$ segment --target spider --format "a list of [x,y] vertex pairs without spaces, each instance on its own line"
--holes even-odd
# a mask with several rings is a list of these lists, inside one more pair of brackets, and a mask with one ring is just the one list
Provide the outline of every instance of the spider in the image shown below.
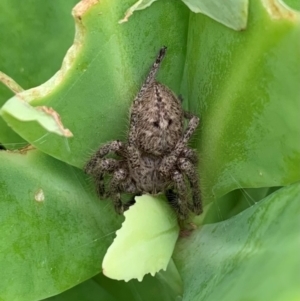
[[[182,109],[181,103],[182,99],[176,96],[169,88],[155,80],[155,76],[166,53],[166,47],[162,47],[149,73],[133,103],[130,112],[130,121],[128,141],[124,143],[118,140],[109,142],[98,149],[85,165],[84,171],[94,178],[98,195],[102,197],[107,196],[112,200],[117,213],[121,214],[133,204],[134,200],[124,203],[121,199],[121,194],[126,193],[134,195],[165,193],[170,204],[176,212],[179,220],[186,220],[190,211],[198,215],[202,212],[202,206],[197,171],[196,173],[197,153],[186,145],[199,123],[198,117]],[[104,175],[110,175],[110,181],[107,190],[104,183]],[[117,155],[120,159],[105,158],[110,152]],[[192,203],[188,199],[188,193],[191,189]],[[184,119],[188,119],[188,126],[184,127]]]

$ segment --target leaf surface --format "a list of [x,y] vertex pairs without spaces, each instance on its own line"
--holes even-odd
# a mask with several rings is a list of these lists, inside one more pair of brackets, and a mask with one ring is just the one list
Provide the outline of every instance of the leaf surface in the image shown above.
[[190,110],[199,114],[201,126],[199,136],[193,139],[200,155],[200,175],[203,197],[206,202],[216,199],[235,189],[244,188],[253,188],[288,185],[300,180],[300,145],[299,141],[300,133],[299,113],[300,109],[300,92],[299,88],[300,74],[300,14],[279,3],[278,1],[251,1],[249,20],[247,30],[242,32],[231,31],[208,18],[197,14],[192,14],[190,19],[187,57],[181,90],[184,97],[189,100]]
[[145,274],[149,273],[153,276],[162,269],[166,270],[179,234],[179,229],[176,215],[167,202],[165,198],[146,195],[140,197],[136,197],[136,203],[132,206],[124,213],[125,219],[121,229],[116,232],[116,237],[113,243],[107,251],[102,264],[104,274],[112,279],[128,281],[135,278],[141,282]]
[[248,11],[248,0],[232,0],[224,2],[225,1],[211,0],[182,0],[193,12],[197,13],[201,13],[210,17],[216,21],[226,26],[235,30],[245,30],[247,25]]
[[[78,0],[59,1],[45,0],[43,1],[29,0],[25,2],[16,0],[1,0],[0,9],[2,14],[0,22],[1,29],[0,34],[1,47],[0,50],[0,70],[12,78],[25,89],[28,89],[41,84],[52,76],[60,67],[64,55],[66,51],[71,44],[74,36],[74,25],[70,13],[71,8],[75,5]],[[0,143],[4,144],[7,149],[15,149],[24,146],[28,143],[15,133],[0,117]],[[0,108],[9,98],[13,97],[13,93],[2,84],[0,75]]]
[[300,191],[300,184],[297,183],[278,190],[260,202],[230,219],[216,224],[205,225],[200,229],[194,232],[190,237],[181,239],[175,249],[174,257],[175,263],[182,277],[184,288],[184,301],[194,301],[198,300],[209,301],[219,300],[226,301],[250,300],[257,301],[272,300],[276,301],[287,300],[296,300],[300,299],[299,280],[299,266],[300,262],[298,252],[300,245],[299,237]]
[[[221,2],[217,0],[182,0],[189,8],[193,12],[197,13],[201,13],[208,16],[226,26],[235,30],[243,30],[246,28],[248,13],[248,0],[232,0],[224,2]],[[119,21],[120,23],[127,22],[130,16],[137,10],[142,10],[148,7],[157,0],[139,0],[129,8],[128,8],[123,19]]]
[[[33,106],[45,106],[53,108],[60,115],[64,125],[73,133],[74,138],[67,141],[62,137],[49,133],[37,124],[32,122],[23,122],[2,111],[2,116],[9,125],[21,136],[42,151],[52,156],[77,167],[82,167],[87,160],[89,155],[98,148],[101,143],[116,139],[125,139],[129,108],[160,48],[164,45],[168,46],[168,55],[164,62],[159,78],[163,78],[163,82],[179,93],[184,61],[189,13],[188,9],[181,2],[167,1],[157,2],[141,14],[137,14],[131,21],[123,24],[118,23],[130,1],[110,1],[106,0],[96,3],[96,1],[79,3],[73,11],[76,24],[76,37],[73,45],[65,58],[61,71],[43,85],[16,95],[8,103],[20,98]],[[170,28],[176,23],[176,31],[164,30]]]
[[114,233],[120,226],[122,218],[117,216],[110,204],[99,200],[93,192],[93,188],[89,185],[82,171],[69,166],[35,150],[24,150],[23,153],[15,153],[0,151],[0,189],[1,193],[0,204],[0,222],[1,226],[0,251],[0,271],[5,275],[0,284],[1,300],[18,300],[21,295],[23,301],[30,300],[39,300],[61,292],[91,277],[100,272],[102,260],[106,250],[113,240]]

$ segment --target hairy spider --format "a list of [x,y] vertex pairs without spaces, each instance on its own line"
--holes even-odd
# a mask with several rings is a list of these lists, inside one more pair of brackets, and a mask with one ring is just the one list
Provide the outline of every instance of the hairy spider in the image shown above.
[[[121,193],[129,193],[135,195],[140,195],[145,193],[156,194],[162,192],[166,193],[169,203],[175,210],[179,219],[187,219],[190,210],[198,215],[202,212],[198,176],[196,171],[197,157],[195,151],[187,147],[188,141],[200,122],[198,117],[182,109],[180,98],[176,97],[170,89],[155,80],[155,76],[166,53],[166,47],[162,47],[147,77],[133,103],[130,113],[130,127],[128,137],[128,141],[124,143],[118,140],[110,142],[100,147],[87,163],[84,169],[86,173],[92,175],[95,181],[99,197],[107,196],[112,199],[116,212],[123,213],[134,201],[123,203],[121,199]],[[110,175],[110,182],[107,190],[105,186],[104,174]],[[120,159],[103,158],[110,153],[115,153]],[[192,191],[192,203],[188,199],[188,190]],[[184,119],[188,119],[188,126],[184,127]]]

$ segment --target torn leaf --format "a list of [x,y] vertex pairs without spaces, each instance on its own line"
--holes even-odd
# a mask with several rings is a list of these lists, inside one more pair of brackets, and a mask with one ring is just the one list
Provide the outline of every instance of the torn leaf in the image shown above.
[[1,109],[0,113],[6,121],[5,116],[9,116],[20,121],[28,122],[29,121],[34,121],[38,122],[41,126],[49,132],[54,133],[61,136],[67,137],[71,137],[73,136],[72,132],[68,129],[64,128],[59,115],[56,111],[49,107],[44,106],[38,107],[33,107],[24,101],[16,97],[14,97],[7,101]]
[[164,198],[146,195],[140,197],[136,197],[136,203],[124,214],[126,218],[121,229],[116,232],[116,237],[114,241],[107,251],[102,264],[103,274],[113,279],[128,281],[135,278],[141,282],[145,274],[150,273],[154,276],[160,269],[166,270],[168,264],[178,237],[179,229],[176,216]]

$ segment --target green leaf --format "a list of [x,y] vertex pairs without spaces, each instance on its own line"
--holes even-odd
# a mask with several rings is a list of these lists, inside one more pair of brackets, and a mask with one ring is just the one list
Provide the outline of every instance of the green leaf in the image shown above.
[[[1,45],[0,50],[0,70],[10,76],[19,84],[26,89],[39,85],[52,76],[60,67],[64,55],[69,46],[71,45],[74,34],[74,27],[70,12],[71,8],[78,0],[59,1],[45,0],[41,1],[31,0],[24,1],[12,0],[1,0],[0,8],[1,12],[0,27],[1,27],[0,36]],[[0,117],[0,143],[4,144],[6,148],[12,149],[16,148],[22,144],[23,146],[27,144],[24,140],[12,131]],[[14,94],[3,86],[0,78],[0,107]]]
[[128,281],[135,278],[141,282],[145,274],[149,273],[153,276],[162,269],[166,270],[179,234],[179,229],[176,215],[167,202],[165,198],[160,198],[147,195],[135,198],[137,202],[129,210],[124,213],[125,219],[121,229],[116,232],[116,237],[113,243],[107,251],[102,264],[103,274],[113,279]]
[[109,204],[98,199],[93,192],[93,188],[87,182],[83,172],[56,160],[35,150],[28,150],[27,153],[16,153],[0,151],[0,189],[1,193],[0,204],[0,221],[1,227],[0,250],[0,269],[3,276],[0,284],[1,300],[19,300],[22,295],[22,300],[39,300],[61,292],[91,277],[100,272],[103,257],[114,236],[114,232],[120,227],[122,218],[117,215]]
[[[127,123],[129,107],[148,71],[161,46],[166,44],[169,48],[168,56],[164,62],[160,78],[178,93],[181,81],[186,47],[187,28],[189,12],[182,3],[171,1],[160,1],[138,14],[129,22],[120,25],[118,22],[131,1],[112,1],[104,0],[94,5],[90,2],[80,2],[73,11],[76,23],[76,37],[75,42],[65,58],[62,70],[48,82],[41,86],[24,92],[14,97],[27,101],[32,106],[45,106],[53,108],[60,115],[65,127],[70,129],[75,137],[68,141],[63,137],[48,133],[35,123],[29,122],[22,122],[2,113],[5,120],[17,133],[40,150],[72,165],[82,167],[91,151],[97,149],[101,143],[114,139],[120,139],[125,138],[125,130]],[[176,23],[176,31],[164,30],[170,28]]]
[[275,191],[282,187],[263,187],[261,188],[254,188],[238,189],[231,192],[217,199],[213,202],[208,204],[204,209],[204,213],[197,217],[193,218],[193,223],[200,226],[204,224],[210,223],[214,223],[225,220],[235,215],[252,206]]
[[189,29],[188,48],[182,87],[182,95],[189,100],[190,110],[201,116],[201,135],[193,140],[200,153],[200,174],[203,197],[206,202],[216,199],[235,189],[281,186],[300,180],[300,145],[299,141],[300,133],[299,113],[300,109],[299,97],[300,67],[300,14],[284,6],[279,1],[251,1],[249,20],[247,30],[243,32],[234,32],[201,15],[191,14]]
[[[121,25],[117,23],[130,2],[101,2],[86,9],[76,9],[77,31],[76,43],[65,59],[63,71],[47,84],[36,89],[23,92],[22,97],[33,105],[44,105],[54,108],[60,115],[65,126],[73,132],[74,138],[70,140],[50,134],[30,122],[24,123],[6,116],[6,121],[24,138],[41,150],[70,164],[80,167],[85,163],[90,153],[98,148],[100,144],[113,139],[125,139],[128,109],[159,48],[163,45],[168,45],[168,53],[159,76],[162,82],[168,85],[178,94],[180,89],[186,100],[184,105],[201,117],[201,136],[194,140],[201,156],[200,168],[203,198],[206,202],[220,197],[230,191],[242,187],[262,187],[287,185],[300,179],[300,173],[297,167],[300,163],[300,146],[297,140],[300,134],[300,127],[297,119],[300,75],[299,40],[299,14],[276,2],[277,11],[268,1],[251,3],[251,13],[248,30],[241,32],[234,32],[202,15],[190,13],[177,1],[159,1],[137,14],[128,22]],[[187,43],[188,51],[185,63],[185,47],[183,43],[187,37],[188,25],[189,31]],[[173,27],[176,34],[162,29]]]
[[25,102],[17,98],[13,98],[5,104],[2,108],[0,112],[3,116],[12,120],[16,120],[19,122],[33,122],[38,123],[41,127],[45,129],[47,133],[54,133],[54,134],[66,137],[71,137],[73,136],[70,130],[64,128],[62,124],[59,116],[52,108],[48,108],[44,106],[35,108],[29,105]]
[[101,300],[110,301],[121,301],[113,297],[102,287],[93,279],[90,279],[78,285],[73,288],[66,291],[59,295],[45,299],[45,300],[50,301],[97,301]]
[[120,23],[127,22],[129,17],[134,13],[134,11],[138,10],[142,10],[148,7],[153,4],[153,3],[158,0],[139,0],[129,8],[125,13],[125,15],[123,19],[118,22]]
[[[184,107],[201,116],[201,128],[193,143],[200,156],[201,186],[205,202],[222,197],[234,200],[234,193],[226,195],[229,191],[244,187],[259,188],[262,196],[270,186],[288,185],[299,180],[300,147],[298,141],[300,126],[298,122],[300,66],[299,53],[299,13],[287,8],[277,1],[251,1],[248,28],[242,32],[234,32],[203,15],[191,13],[181,2],[171,0],[159,1],[131,17],[129,22],[119,25],[118,21],[133,1],[90,1],[81,2],[74,11],[77,28],[76,39],[66,57],[61,71],[44,85],[21,93],[7,102],[5,106],[24,99],[31,107],[44,106],[51,107],[59,113],[65,126],[73,132],[75,138],[69,139],[48,132],[35,122],[21,121],[4,112],[6,122],[19,134],[43,152],[75,166],[82,167],[88,157],[101,143],[117,139],[125,140],[128,121],[128,109],[161,45],[168,45],[168,53],[159,75],[159,80],[185,97]],[[93,195],[93,188],[78,185],[86,180],[81,172],[36,151],[37,155],[1,154],[1,216],[4,234],[0,244],[1,251],[0,268],[7,276],[0,285],[0,291],[11,300],[18,296],[38,299],[60,292],[97,273],[107,247],[113,238],[109,236],[120,224],[120,219]],[[271,284],[273,264],[284,275],[292,271],[292,264],[286,260],[280,265],[284,251],[296,267],[293,250],[298,249],[286,238],[286,251],[280,244],[286,237],[295,236],[292,231],[285,230],[293,222],[292,213],[289,219],[284,216],[284,206],[274,212],[270,211],[275,226],[279,223],[286,236],[258,242],[270,252],[280,247],[275,257],[265,255],[264,249],[256,248],[258,261],[253,258],[235,261],[233,265],[241,262],[242,271],[238,268],[236,274],[227,273],[227,254],[236,250],[229,244],[214,245],[201,257],[191,258],[201,252],[189,244],[181,242],[183,257],[176,251],[175,257],[184,278],[187,300],[198,294],[198,284],[209,275],[216,275],[225,282],[220,283],[220,292],[212,290],[207,293],[219,301],[228,292],[237,296],[249,289],[246,281],[236,287],[232,279],[239,280],[240,272],[249,273],[249,285],[261,285],[267,276]],[[233,219],[216,225],[204,226],[212,240],[215,236],[210,227],[215,226],[225,238],[229,228],[219,230],[218,225],[228,225],[233,229],[232,240],[242,234],[247,237],[249,243],[257,242],[243,232],[249,226],[242,223],[230,224]],[[218,266],[209,271],[201,268],[212,255],[216,263],[226,267],[220,271]],[[263,269],[264,279],[253,280],[254,275],[263,265],[259,258],[271,261]],[[260,223],[253,235],[270,222],[270,218]],[[294,282],[289,281],[292,298],[296,296]],[[49,265],[45,268],[42,261],[47,254]],[[261,208],[259,204],[245,211],[247,215],[254,208]],[[222,247],[221,253],[214,249],[215,245]],[[50,274],[48,266],[57,268]],[[283,218],[275,221],[275,214]],[[28,159],[17,160],[17,155]],[[47,202],[47,195],[51,196],[51,202]],[[216,282],[208,282],[214,288]],[[265,296],[262,288],[259,295]],[[233,214],[226,212],[225,218]],[[199,235],[197,230],[191,237]],[[133,230],[140,226],[134,225]]]
[[182,0],[193,12],[197,13],[201,13],[208,16],[226,26],[235,30],[245,30],[247,25],[248,11],[248,0],[231,0],[226,2],[217,0]]
[[300,299],[299,282],[299,246],[300,183],[280,189],[260,202],[229,220],[214,224],[206,225],[196,231],[189,237],[180,240],[175,249],[174,257],[175,263],[182,277],[185,290],[183,300],[193,301],[200,300],[205,301],[216,300],[229,301],[247,300],[260,301],[271,300],[275,301],[290,300],[296,300]]
[[135,279],[131,280],[128,282],[112,280],[113,279],[108,278],[101,274],[98,274],[94,279],[103,288],[114,297],[116,300],[121,301],[136,300],[151,301],[155,300],[159,296],[160,300],[169,301],[177,301],[181,300],[182,292],[182,282],[179,274],[176,268],[171,258],[171,260],[166,271],[160,271],[153,277],[150,275],[145,275],[142,282]]
[[[215,0],[182,0],[189,8],[192,11],[196,13],[202,13],[208,16],[226,26],[235,30],[244,30],[247,24],[248,10],[248,0],[236,0],[226,1],[226,3]],[[148,7],[157,0],[139,0],[127,10],[123,19],[118,22],[120,23],[127,22],[130,16],[137,10],[142,10]]]
[[[9,127],[0,116],[0,146],[4,145],[3,146],[8,149],[18,149],[22,144],[23,146],[27,144],[25,140],[24,140]],[[2,105],[6,99],[12,97],[14,93],[20,92],[22,89],[15,81],[2,72],[0,70],[0,105]],[[5,86],[1,84],[1,83],[5,83]]]
[[284,3],[288,5],[290,7],[295,10],[298,10],[299,12],[300,8],[300,1],[298,0],[284,0]]

